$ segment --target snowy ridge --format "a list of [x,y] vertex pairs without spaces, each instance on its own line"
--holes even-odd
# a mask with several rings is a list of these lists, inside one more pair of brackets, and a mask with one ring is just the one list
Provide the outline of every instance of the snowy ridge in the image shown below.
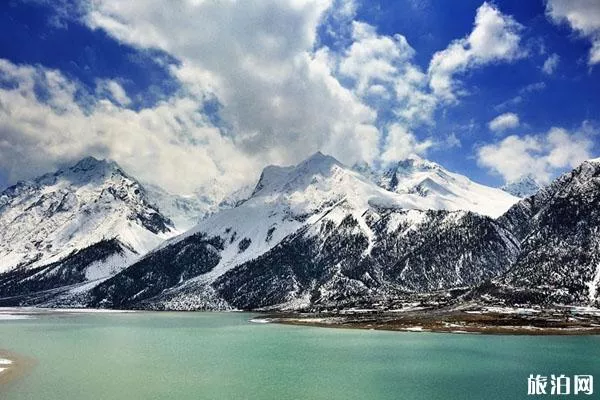
[[169,221],[147,202],[143,187],[122,171],[116,163],[87,157],[73,166],[28,182],[21,182],[0,193],[0,273],[21,266],[32,268],[58,261],[78,250],[83,249],[101,241],[116,238],[127,248],[139,255],[149,251],[174,233]]
[[515,263],[507,273],[496,280],[496,286],[489,289],[493,296],[508,302],[520,301],[521,303],[542,304],[546,303],[555,304],[588,305],[598,306],[600,302],[599,294],[600,274],[599,270],[600,240],[600,212],[598,206],[600,199],[600,162],[593,160],[584,162],[572,171],[562,175],[549,185],[541,189],[535,194],[522,200],[509,210],[499,221],[510,229],[520,241],[520,253]]
[[[330,241],[358,241],[352,252],[360,250],[354,257],[369,264],[374,262],[371,256],[375,248],[380,252],[384,243],[406,237],[421,236],[420,230],[445,231],[477,224],[490,225],[491,220],[458,209],[467,202],[460,202],[441,187],[425,196],[415,191],[401,190],[397,181],[394,192],[373,182],[373,177],[347,167],[332,157],[318,152],[298,165],[285,167],[269,166],[264,169],[250,197],[233,208],[221,210],[207,217],[192,229],[163,243],[132,268],[145,270],[138,273],[146,277],[152,276],[153,259],[186,258],[190,251],[203,251],[204,241],[211,240],[218,244],[218,258],[208,270],[190,278],[184,271],[175,286],[166,288],[156,299],[143,301],[153,307],[182,307],[203,308],[215,303],[215,284],[224,287],[222,281],[240,268],[245,269],[273,253],[276,258],[281,245],[285,248],[296,242],[310,243],[318,248]],[[465,269],[452,267],[450,272],[441,271],[423,279],[423,269],[408,269],[420,277],[399,277],[407,286],[395,286],[413,290],[423,287],[441,288],[446,285],[472,281],[473,276],[486,276],[486,272],[477,272],[486,261],[476,261],[477,266]],[[452,190],[457,191],[459,186],[463,191],[473,188],[480,191],[470,199],[487,192],[463,177],[450,175],[436,164],[421,160],[421,166],[417,173],[433,172],[444,178],[453,185]],[[309,300],[305,285],[292,276],[285,284],[289,292],[279,300],[292,305],[304,304]],[[370,292],[363,282],[337,274],[321,290],[328,290],[345,286],[359,292]],[[407,173],[398,167],[395,172],[406,187],[431,180],[415,174],[413,170]],[[382,272],[378,267],[363,277],[369,282],[381,281]],[[123,283],[113,279],[106,288],[99,288],[100,297]],[[509,245],[501,241],[492,251],[512,254],[512,250],[503,250]],[[490,189],[490,194],[499,194],[510,201],[506,208],[516,199],[497,189]],[[186,265],[175,261],[168,269],[185,271]],[[129,293],[129,301],[135,301],[137,293]],[[430,214],[428,210],[442,210],[442,214]],[[411,246],[421,246],[417,237]],[[349,256],[340,248],[340,257]],[[381,262],[386,264],[394,260],[387,258]],[[244,278],[239,278],[238,284],[244,285]],[[209,252],[214,252],[216,247],[210,246]],[[331,252],[331,248],[316,251]]]
[[382,171],[374,171],[367,165],[363,163],[354,168],[387,190],[417,199],[421,209],[447,210],[451,211],[466,210],[495,218],[500,216],[520,199],[499,189],[479,184],[462,175],[448,171],[436,163],[423,159],[415,154],[406,159],[399,161],[392,166]]
[[207,216],[222,210],[234,207],[240,202],[246,199],[250,196],[252,190],[252,186],[244,186],[233,191],[222,188],[217,182],[211,182],[211,184],[198,188],[194,193],[181,195],[171,193],[164,189],[155,185],[145,183],[147,197],[149,202],[159,210],[163,215],[171,220],[179,233],[183,233],[196,225]]
[[[73,305],[94,307],[191,310],[340,308],[395,303],[407,295],[467,288],[490,279],[506,278],[495,283],[504,287],[556,287],[555,295],[539,297],[582,302],[597,302],[600,278],[597,250],[581,249],[582,240],[597,244],[597,207],[599,164],[592,160],[523,201],[499,189],[485,187],[422,158],[412,157],[380,172],[364,164],[349,168],[332,157],[317,153],[297,165],[284,167],[266,166],[253,190],[245,189],[226,196],[220,188],[194,194],[190,204],[209,203],[211,208],[195,227],[178,236],[160,212],[160,202],[113,163],[88,160],[81,165],[9,189],[0,196],[0,220],[24,218],[30,226],[54,224],[43,231],[71,252],[51,254],[52,246],[19,239],[16,244],[25,243],[42,253],[39,259],[27,260],[30,273],[0,274],[0,292],[6,289],[4,301],[25,291],[26,304]],[[175,217],[193,216],[200,208],[179,208],[177,197],[163,191],[158,195],[174,209],[166,211]],[[559,265],[569,264],[578,269],[575,275]],[[86,241],[95,243],[81,250],[74,246]],[[60,290],[53,284],[57,276],[63,277]],[[62,218],[69,210],[77,210],[63,222]],[[79,218],[68,234],[62,232]],[[580,251],[581,257],[565,258]],[[43,260],[61,260],[47,265]],[[143,241],[151,236],[153,243]]]
[[500,188],[506,192],[511,194],[516,197],[523,198],[530,196],[538,192],[542,186],[532,175],[528,174],[516,180],[508,182]]
[[[360,222],[365,211],[372,208],[381,209],[425,209],[432,204],[425,203],[418,195],[393,193],[375,185],[361,174],[345,166],[332,157],[319,152],[297,165],[289,167],[268,166],[264,169],[251,197],[235,208],[223,210],[208,217],[191,230],[162,244],[159,249],[178,242],[200,232],[204,233],[210,237],[217,236],[222,238],[225,244],[219,265],[212,271],[199,279],[210,282],[230,269],[247,261],[251,260],[268,251],[280,242],[304,226],[311,225],[322,218],[326,218],[338,224],[349,214],[354,215]],[[368,231],[366,224],[362,222],[362,227]]]

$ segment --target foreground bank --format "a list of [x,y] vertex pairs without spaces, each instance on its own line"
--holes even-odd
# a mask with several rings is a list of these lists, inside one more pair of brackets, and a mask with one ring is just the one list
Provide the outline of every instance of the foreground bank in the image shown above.
[[600,335],[600,309],[568,307],[543,309],[539,308],[476,307],[468,309],[437,309],[425,310],[421,309],[388,311],[384,312],[371,310],[351,310],[338,313],[333,312],[321,313],[278,313],[261,316],[254,322],[270,322],[286,324],[335,328],[381,330],[413,332],[430,332],[515,335]]
[[12,382],[24,377],[35,365],[35,360],[32,358],[26,357],[8,350],[0,348],[0,385],[7,385]]

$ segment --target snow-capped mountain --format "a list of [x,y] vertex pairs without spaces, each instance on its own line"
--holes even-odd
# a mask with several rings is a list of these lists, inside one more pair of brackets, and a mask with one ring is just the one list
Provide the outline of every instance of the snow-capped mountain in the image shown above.
[[410,194],[420,196],[422,202],[428,209],[459,210],[467,210],[495,218],[501,215],[520,199],[501,190],[476,183],[462,175],[448,171],[436,163],[423,159],[416,155],[406,158],[381,171],[375,171],[365,164],[358,164],[354,168],[387,190],[401,194]]
[[487,217],[467,211],[436,210],[436,208],[453,208],[457,204],[417,193],[393,192],[382,188],[360,173],[321,153],[317,153],[297,166],[265,168],[250,198],[233,208],[220,211],[206,218],[191,230],[166,242],[131,267],[92,290],[90,303],[95,306],[184,309],[237,307],[250,308],[287,305],[292,308],[311,304],[311,297],[324,303],[335,299],[382,295],[403,290],[430,290],[471,284],[504,271],[515,252],[509,234]]
[[600,158],[585,162],[574,170],[563,175],[536,194],[521,201],[509,210],[498,222],[509,228],[520,241],[520,250],[518,258],[508,272],[491,285],[487,285],[482,291],[485,295],[494,297],[510,303],[524,303],[600,305]]
[[[40,177],[32,181],[20,182],[0,193],[0,271],[3,283],[8,280],[14,283],[15,276],[32,282],[47,280],[47,284],[30,284],[35,288],[44,289],[62,284],[69,284],[105,278],[118,272],[125,266],[149,251],[175,233],[169,220],[147,201],[144,188],[134,179],[125,173],[116,163],[88,157],[69,167]],[[7,293],[0,283],[0,293]],[[11,278],[9,272],[15,273]]]
[[163,215],[171,220],[179,232],[183,233],[196,225],[207,216],[220,210],[234,207],[239,202],[244,200],[250,196],[252,192],[253,186],[247,185],[232,191],[227,190],[216,182],[213,182],[209,185],[205,185],[199,188],[193,193],[185,195],[174,194],[156,185],[145,183],[147,197],[149,202],[158,208]]
[[501,189],[510,194],[517,197],[522,198],[528,197],[538,192],[542,186],[532,175],[528,174],[516,180],[508,182],[499,189]]
[[[6,190],[0,197],[0,221],[17,221],[21,229],[1,231],[7,244],[16,237],[15,247],[3,246],[3,257],[22,254],[21,266],[0,276],[0,305],[29,304],[60,306],[194,310],[199,309],[334,309],[369,306],[385,308],[424,293],[459,293],[451,299],[509,304],[538,303],[600,304],[600,160],[590,160],[529,197],[518,202],[499,218],[491,218],[517,199],[498,189],[486,188],[426,160],[411,157],[380,173],[365,165],[349,168],[331,157],[318,153],[297,165],[288,167],[266,166],[252,192],[244,190],[224,202],[189,231],[166,240],[141,258],[144,248],[134,247],[145,240],[130,240],[142,228],[154,235],[156,243],[172,234],[169,222],[148,200],[143,188],[113,163],[87,159],[73,167]],[[51,252],[56,242],[72,250]],[[40,256],[27,259],[29,249],[39,249]],[[64,237],[88,244],[77,248]],[[36,242],[47,236],[52,246]],[[69,211],[70,218],[61,219]]]

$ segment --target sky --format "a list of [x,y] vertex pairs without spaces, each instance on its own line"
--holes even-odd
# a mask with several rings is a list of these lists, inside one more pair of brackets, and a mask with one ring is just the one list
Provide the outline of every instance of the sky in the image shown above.
[[186,194],[212,186],[231,189],[256,181],[263,167],[269,164],[291,165],[318,151],[331,154],[347,165],[365,161],[380,169],[415,153],[492,187],[530,174],[543,184],[587,159],[600,157],[600,0],[512,0],[447,2],[439,0],[265,0],[261,1],[209,0],[8,0],[0,3],[0,188],[73,163],[87,155],[114,160],[133,175],[175,193]]

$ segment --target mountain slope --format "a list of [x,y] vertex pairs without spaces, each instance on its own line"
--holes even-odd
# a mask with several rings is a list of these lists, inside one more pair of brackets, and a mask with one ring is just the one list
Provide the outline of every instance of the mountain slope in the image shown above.
[[516,180],[508,182],[500,188],[506,192],[516,197],[523,198],[530,196],[538,192],[542,186],[533,176],[528,174]]
[[389,191],[401,194],[417,196],[421,198],[420,203],[429,209],[456,211],[461,210],[467,210],[495,218],[500,216],[520,199],[501,190],[476,183],[464,176],[449,171],[435,163],[414,155],[406,159],[398,162],[383,171],[374,171],[367,165],[363,164],[354,167],[360,172],[370,177],[375,183]]
[[[88,157],[72,166],[27,182],[20,182],[0,193],[0,274],[0,295],[30,292],[34,289],[41,289],[105,278],[115,273],[174,234],[170,221],[148,203],[144,189],[139,183],[125,173],[116,163]],[[5,282],[12,282],[10,290]]]
[[[269,306],[299,308],[314,303],[326,305],[376,297],[386,298],[403,291],[421,291],[469,285],[503,272],[515,257],[515,244],[510,234],[488,217],[465,211],[427,210],[439,204],[432,195],[426,199],[418,193],[393,193],[379,186],[363,175],[348,168],[331,157],[318,153],[296,166],[265,168],[250,198],[233,208],[220,211],[202,221],[192,230],[167,241],[130,268],[100,285],[90,293],[90,304],[96,306],[171,309],[192,309],[237,307],[246,309]],[[206,260],[202,265],[191,262],[190,253]],[[152,289],[136,284],[138,279],[147,280]]]
[[156,207],[166,217],[172,221],[176,229],[180,232],[185,232],[199,223],[203,218],[220,210],[234,207],[238,203],[248,198],[251,194],[253,187],[248,186],[244,186],[234,191],[230,191],[221,188],[217,182],[211,182],[211,185],[206,185],[200,188],[191,194],[185,195],[179,195],[171,193],[160,187],[150,184],[144,184],[146,191],[148,202]]
[[584,163],[574,170],[561,176],[550,185],[542,189],[536,194],[523,200],[510,209],[499,221],[514,233],[521,243],[519,256],[510,270],[490,285],[475,291],[476,295],[486,295],[510,303],[524,303],[600,305],[600,160],[591,160]]
[[504,272],[504,268],[512,262],[516,253],[515,244],[507,233],[490,219],[470,212],[384,210],[380,211],[369,210],[365,216],[370,235],[350,213],[339,224],[325,218],[295,234],[267,253],[222,275],[213,285],[229,304],[241,309],[271,308],[340,308],[391,303],[409,293],[417,293],[468,286]]

